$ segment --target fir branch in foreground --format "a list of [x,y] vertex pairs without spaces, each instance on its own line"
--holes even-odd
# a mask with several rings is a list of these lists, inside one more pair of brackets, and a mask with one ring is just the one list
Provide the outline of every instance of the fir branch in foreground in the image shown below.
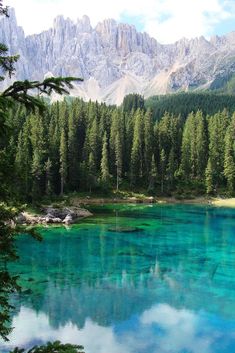
[[41,82],[37,81],[27,81],[29,80],[21,81],[16,81],[3,92],[0,96],[0,98],[4,98],[4,99],[8,98],[23,104],[28,108],[33,109],[36,107],[42,110],[44,105],[42,101],[39,100],[37,96],[32,96],[29,91],[37,90],[39,94],[51,95],[52,92],[62,95],[63,94],[69,94],[68,88],[69,89],[73,88],[73,82],[78,81],[84,81],[80,78],[70,77],[50,77]]
[[42,346],[36,346],[27,351],[24,349],[23,349],[16,348],[12,351],[8,353],[84,353],[83,348],[84,350],[83,346],[74,345],[68,344],[62,344],[58,341],[57,341],[53,343],[47,343],[46,345]]
[[[5,44],[1,43],[0,44],[0,67],[3,72],[7,72],[10,78],[11,78],[14,73],[15,70],[14,65],[18,60],[19,59],[19,55],[7,56],[8,48]],[[4,80],[4,76],[0,76],[0,81]]]

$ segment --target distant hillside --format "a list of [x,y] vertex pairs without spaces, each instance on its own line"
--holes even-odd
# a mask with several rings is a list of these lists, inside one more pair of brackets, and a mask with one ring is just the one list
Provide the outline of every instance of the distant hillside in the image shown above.
[[149,98],[145,100],[145,107],[146,109],[150,108],[153,112],[154,118],[157,120],[163,116],[166,111],[175,115],[180,115],[185,118],[186,118],[189,113],[194,112],[200,110],[206,115],[212,115],[219,111],[226,109],[231,113],[235,111],[235,95],[229,94],[223,94],[206,92],[204,93],[181,93],[168,95],[154,96]]

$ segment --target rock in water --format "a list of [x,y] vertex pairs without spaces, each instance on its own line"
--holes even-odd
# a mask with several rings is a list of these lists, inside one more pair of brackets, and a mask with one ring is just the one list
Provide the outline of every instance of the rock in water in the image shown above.
[[60,208],[58,208],[48,207],[41,211],[43,211],[45,215],[41,214],[42,215],[33,215],[29,213],[25,212],[21,213],[15,218],[15,222],[19,224],[58,224],[63,223],[68,225],[69,224],[73,223],[77,220],[81,218],[88,217],[92,215],[92,213],[85,209],[79,207],[73,206],[72,207]]

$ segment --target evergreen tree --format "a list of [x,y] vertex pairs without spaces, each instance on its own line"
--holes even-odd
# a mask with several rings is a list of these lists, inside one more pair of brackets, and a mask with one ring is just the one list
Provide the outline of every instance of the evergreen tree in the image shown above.
[[176,168],[177,170],[176,162],[176,158],[173,147],[172,147],[169,155],[166,174],[167,174],[167,178],[169,186],[172,189],[174,185],[175,174]]
[[213,174],[212,164],[210,159],[209,157],[207,167],[205,173],[205,178],[206,190],[207,194],[209,194],[213,193],[214,189],[214,185]]
[[122,145],[121,140],[120,133],[118,130],[118,132],[115,139],[115,156],[116,174],[116,190],[118,191],[122,176],[122,168],[123,164],[122,153]]
[[78,157],[79,157],[78,153],[79,149],[79,137],[77,127],[77,120],[76,111],[74,110],[74,106],[71,106],[70,108],[68,120],[68,182],[70,190],[73,191],[78,190],[79,180],[79,162]]
[[29,137],[30,133],[29,124],[25,123],[22,129],[19,133],[17,145],[16,150],[15,160],[15,164],[16,182],[17,180],[16,186],[20,199],[27,199],[31,191],[31,173],[32,159],[31,150],[32,150],[30,141]]
[[162,149],[160,155],[160,165],[161,181],[161,193],[165,192],[164,191],[164,184],[166,173],[166,167],[167,163],[166,158],[166,154],[164,150],[165,149]]
[[151,167],[149,176],[149,180],[148,191],[150,193],[155,191],[157,175],[157,169],[154,155],[152,155],[151,163]]
[[229,121],[228,115],[226,111],[221,112],[223,113],[218,113],[209,119],[209,157],[211,165],[211,168],[213,172],[213,189],[218,190],[218,188],[224,184],[224,155],[225,145],[224,141],[225,139],[225,135]]
[[104,134],[102,151],[101,168],[101,182],[104,187],[105,188],[107,189],[109,185],[110,177],[109,171],[108,154],[108,146],[107,139],[107,135],[106,133]]
[[38,113],[35,115],[31,115],[30,119],[31,129],[31,136],[30,134],[32,149],[32,172],[31,170],[32,176],[32,197],[34,201],[41,197],[45,190],[45,184],[44,186],[45,178],[45,169],[44,167],[46,159],[46,150],[45,131],[43,122],[43,118]]
[[226,179],[227,183],[227,187],[230,194],[233,194],[234,190],[235,182],[235,148],[234,150],[235,144],[235,114],[234,114],[228,127],[227,130],[225,137],[225,147],[224,168],[224,175]]
[[45,191],[47,196],[51,196],[53,194],[53,190],[52,175],[52,163],[49,157],[48,158],[45,164],[46,180],[46,189]]
[[192,134],[194,130],[193,123],[194,115],[190,114],[187,119],[184,126],[183,133],[182,141],[181,154],[181,163],[180,170],[182,174],[183,178],[183,179],[187,181],[189,179],[192,172],[192,163],[194,163],[192,149]]
[[154,137],[153,135],[154,131],[153,125],[152,114],[150,110],[148,110],[145,115],[144,118],[144,172],[146,180],[148,180],[150,175],[150,172],[152,168],[152,157],[153,153]]
[[195,116],[196,128],[196,139],[195,143],[196,147],[196,169],[195,173],[197,178],[201,180],[203,180],[205,175],[205,170],[207,165],[208,153],[208,136],[206,120],[203,115],[201,111],[198,111]]
[[139,110],[137,109],[144,110],[145,108],[145,104],[144,97],[138,94],[129,94],[124,97],[124,98],[122,106],[123,106],[123,111],[129,113],[132,111],[134,111]]
[[66,139],[65,132],[66,131],[62,130],[60,142],[60,180],[61,182],[60,193],[62,196],[64,192],[64,188],[66,184],[67,176],[67,165],[68,167],[67,160],[67,144]]
[[132,148],[131,155],[131,184],[135,186],[136,184],[140,182],[143,176],[143,130],[144,132],[143,125],[143,113],[139,110],[136,111],[135,118],[134,131]]
[[89,190],[91,193],[92,189],[96,186],[96,170],[95,159],[93,153],[94,152],[90,152],[89,156],[88,165],[88,180]]

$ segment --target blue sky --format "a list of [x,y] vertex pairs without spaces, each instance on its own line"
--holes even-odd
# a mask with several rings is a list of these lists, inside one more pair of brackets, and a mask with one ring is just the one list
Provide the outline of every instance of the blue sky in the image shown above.
[[85,14],[90,17],[92,25],[95,26],[98,22],[108,18],[113,18],[119,22],[126,22],[135,25],[138,30],[145,31],[155,38],[161,43],[171,43],[183,37],[189,38],[198,37],[202,35],[208,38],[215,34],[220,35],[235,30],[235,0],[120,0],[118,1],[106,0],[24,0],[4,0],[4,4],[15,7],[18,22],[24,29],[27,34],[37,33],[52,26],[54,17],[61,14],[74,20],[81,17]]

